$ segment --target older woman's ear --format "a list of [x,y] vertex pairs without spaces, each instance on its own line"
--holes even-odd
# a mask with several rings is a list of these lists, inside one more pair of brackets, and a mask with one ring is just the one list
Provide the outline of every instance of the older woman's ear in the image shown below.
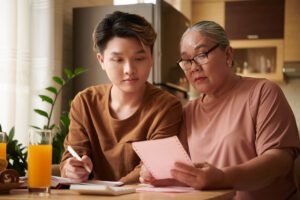
[[231,46],[227,46],[229,47],[226,47],[225,51],[226,55],[227,62],[226,60],[227,66],[231,68],[233,65],[233,50]]

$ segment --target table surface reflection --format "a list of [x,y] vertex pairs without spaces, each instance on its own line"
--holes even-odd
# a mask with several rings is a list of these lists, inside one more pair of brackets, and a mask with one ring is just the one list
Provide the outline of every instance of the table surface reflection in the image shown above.
[[152,200],[156,199],[163,200],[181,200],[185,199],[192,200],[203,200],[207,199],[214,200],[226,200],[230,199],[234,196],[235,192],[232,190],[218,190],[200,191],[188,193],[171,193],[149,192],[138,192],[130,194],[117,196],[111,196],[89,195],[80,195],[78,192],[69,190],[51,190],[51,194],[47,196],[45,195],[34,194],[28,193],[28,189],[14,189],[10,191],[10,194],[4,194],[0,195],[0,199],[4,199],[9,200],[13,199],[16,200],[21,199],[19,200],[32,199],[44,199],[67,200],[89,200],[94,199],[101,200],[108,199],[131,200]]

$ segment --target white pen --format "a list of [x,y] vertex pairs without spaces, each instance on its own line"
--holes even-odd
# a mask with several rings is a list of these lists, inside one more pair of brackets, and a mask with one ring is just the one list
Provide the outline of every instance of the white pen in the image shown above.
[[[77,160],[82,161],[82,159],[70,145],[68,145],[67,149],[71,155],[77,159]],[[91,173],[91,169],[84,163],[84,167],[87,172]]]

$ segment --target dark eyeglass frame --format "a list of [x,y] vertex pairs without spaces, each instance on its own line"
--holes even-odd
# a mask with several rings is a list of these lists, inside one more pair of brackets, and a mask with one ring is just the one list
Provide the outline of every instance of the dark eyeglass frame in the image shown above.
[[[192,66],[192,62],[194,62],[198,65],[202,65],[208,63],[208,54],[214,50],[221,45],[218,43],[212,47],[206,52],[201,53],[195,56],[191,59],[182,59],[182,58],[177,61],[177,64],[185,71],[191,70],[190,69]],[[207,60],[206,62],[200,63],[194,59],[200,56],[205,56]],[[188,68],[182,66],[179,64],[183,61],[190,62],[190,64]]]

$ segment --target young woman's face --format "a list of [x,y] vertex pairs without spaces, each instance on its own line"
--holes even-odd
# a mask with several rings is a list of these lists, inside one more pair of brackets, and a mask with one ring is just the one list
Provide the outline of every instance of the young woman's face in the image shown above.
[[136,38],[125,38],[115,37],[108,42],[103,54],[98,53],[97,56],[99,62],[102,68],[107,74],[109,78],[113,85],[118,87],[121,91],[130,93],[140,91],[146,82],[152,66],[153,62],[151,51],[149,46],[142,47],[142,46]]
[[[227,47],[224,52],[219,46],[208,54],[207,59],[208,57],[207,63],[201,65],[197,64],[193,61],[190,70],[184,71],[189,81],[197,91],[207,94],[214,94],[221,90],[228,77],[231,72],[230,68],[232,61],[232,49],[229,47]],[[184,37],[181,42],[181,59],[186,60],[192,59],[196,56],[200,54],[205,53],[217,44],[209,38],[203,35],[196,31],[189,31]]]

